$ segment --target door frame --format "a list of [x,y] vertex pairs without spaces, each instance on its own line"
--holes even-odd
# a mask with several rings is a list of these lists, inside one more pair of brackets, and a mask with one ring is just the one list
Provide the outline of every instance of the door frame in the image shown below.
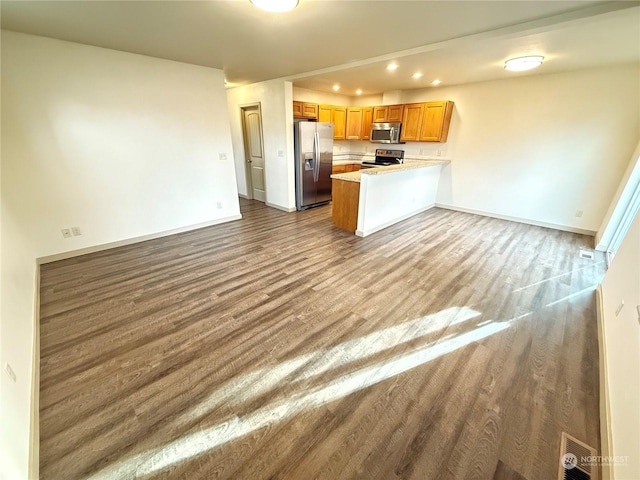
[[[250,165],[247,157],[249,150],[247,140],[247,133],[245,122],[245,111],[257,109],[260,117],[260,123],[261,141],[263,149],[264,163],[263,171],[266,178],[267,167],[266,162],[266,152],[264,140],[264,126],[262,120],[263,119],[261,107],[261,102],[253,102],[255,103],[239,104],[239,111],[242,130],[243,144],[244,153],[243,160],[245,175],[245,180],[247,191],[247,199],[254,199],[252,178]],[[267,183],[265,177],[265,201],[267,196]]]

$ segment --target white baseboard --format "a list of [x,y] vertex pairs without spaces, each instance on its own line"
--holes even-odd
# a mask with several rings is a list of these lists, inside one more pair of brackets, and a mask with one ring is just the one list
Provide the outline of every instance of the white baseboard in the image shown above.
[[93,246],[61,253],[40,257],[35,260],[40,264],[44,264],[65,259],[118,247],[124,246],[190,231],[208,227],[241,219],[243,215],[239,214],[210,221],[169,230],[141,236],[114,242],[110,242]]
[[274,208],[289,213],[297,211],[295,207],[286,207],[275,204],[269,202],[265,202],[266,205],[272,208]]
[[471,209],[446,204],[436,203],[435,207],[451,210],[499,219],[548,228],[591,236],[595,237],[596,231],[577,228],[563,225],[537,221],[519,217],[515,217]]
[[373,228],[369,229],[365,231],[360,230],[356,230],[355,234],[360,237],[365,237],[369,235],[377,232],[397,223],[407,219],[415,215],[419,214],[432,208],[437,205],[433,204],[426,207],[421,208],[417,210],[404,215],[393,220],[382,224]]
[[[599,454],[604,457],[613,457],[612,440],[612,433],[610,429],[611,420],[610,406],[610,402],[608,390],[608,380],[606,358],[606,349],[604,323],[602,284],[596,288],[596,309],[598,333],[599,371],[599,391],[600,425],[601,451]],[[614,480],[613,470],[610,464],[604,462],[601,466],[603,480]]]
[[238,196],[245,199],[249,200],[253,199],[251,198],[247,195],[246,194],[238,193]]

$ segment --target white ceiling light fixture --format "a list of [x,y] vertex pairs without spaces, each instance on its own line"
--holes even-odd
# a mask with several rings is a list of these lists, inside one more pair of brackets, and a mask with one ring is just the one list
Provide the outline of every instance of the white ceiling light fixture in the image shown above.
[[355,91],[356,95],[360,95],[364,92],[360,89],[359,89]]
[[387,70],[394,71],[397,69],[398,69],[399,65],[395,63],[392,63],[386,66]]
[[299,0],[249,0],[253,5],[263,10],[271,12],[277,12],[277,13],[290,11],[298,6]]
[[436,86],[441,84],[441,81],[438,79],[436,79],[431,82],[432,85]]
[[421,78],[422,76],[423,78],[423,74],[418,72],[417,72],[412,75],[412,78],[417,79]]
[[525,71],[533,69],[541,65],[544,59],[544,56],[524,56],[507,60],[505,63],[504,68],[509,71]]
[[340,86],[336,84],[337,85],[333,85],[332,89],[335,91],[339,91],[340,90]]

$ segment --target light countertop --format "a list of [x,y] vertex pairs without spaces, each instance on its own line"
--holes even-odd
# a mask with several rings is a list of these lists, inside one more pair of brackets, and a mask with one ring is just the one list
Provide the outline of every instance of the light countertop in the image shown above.
[[390,174],[397,171],[415,169],[441,165],[450,163],[449,160],[438,159],[440,160],[407,160],[402,164],[369,168],[364,169],[357,171],[331,175],[331,179],[335,179],[360,183],[361,179],[361,175],[379,175]]

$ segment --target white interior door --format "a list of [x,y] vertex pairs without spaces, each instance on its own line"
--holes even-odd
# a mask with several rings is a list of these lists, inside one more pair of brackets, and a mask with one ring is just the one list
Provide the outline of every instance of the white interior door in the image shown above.
[[264,170],[264,152],[262,134],[262,126],[260,109],[257,107],[243,109],[245,144],[245,154],[249,172],[253,199],[266,202],[266,194]]

